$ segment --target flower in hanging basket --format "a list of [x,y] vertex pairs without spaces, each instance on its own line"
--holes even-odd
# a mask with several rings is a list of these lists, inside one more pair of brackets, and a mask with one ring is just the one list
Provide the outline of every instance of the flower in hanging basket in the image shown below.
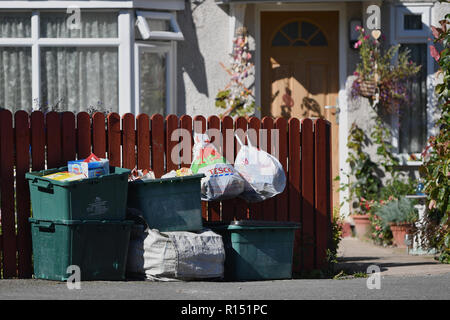
[[363,27],[357,27],[356,29],[360,34],[356,48],[358,48],[360,55],[360,60],[354,73],[358,78],[352,83],[352,97],[362,96],[368,98],[376,98],[378,105],[389,112],[396,112],[400,106],[409,105],[410,96],[408,90],[409,82],[419,71],[421,68],[411,61],[409,57],[409,51],[399,51],[400,45],[392,46],[383,50],[382,43],[383,37],[379,40],[371,40],[369,35],[365,34]]

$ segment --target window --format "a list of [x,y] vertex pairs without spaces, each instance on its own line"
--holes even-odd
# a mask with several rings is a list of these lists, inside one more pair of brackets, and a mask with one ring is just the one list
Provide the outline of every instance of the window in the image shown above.
[[428,33],[427,29],[430,23],[430,6],[420,6],[416,4],[412,3],[405,6],[396,6],[396,27],[395,34],[397,39],[405,38],[420,37],[426,37]]
[[155,12],[137,11],[136,14],[136,25],[139,31],[137,34],[137,39],[149,40],[184,40],[183,34],[181,32],[175,18],[174,14],[170,13]]
[[145,11],[136,11],[136,25],[135,36],[136,40],[135,51],[135,81],[137,84],[135,89],[136,105],[136,112],[141,112],[149,114],[157,113],[166,114],[175,111],[176,99],[176,41],[184,39],[175,18],[174,14],[170,13],[153,12]]
[[40,12],[40,37],[45,38],[118,38],[118,17],[117,13],[105,12],[98,12],[80,11],[80,26],[76,29],[70,29],[68,26],[68,14],[64,12]]
[[423,27],[422,22],[422,15],[420,14],[404,14],[403,17],[403,29],[406,30],[422,30]]
[[[22,109],[29,110],[41,106],[47,108],[57,107],[61,110],[77,112],[87,110],[90,106],[101,107],[118,113],[118,83],[119,79],[118,70],[118,12],[97,12],[81,10],[79,29],[70,29],[66,21],[70,15],[63,11],[37,11],[26,13],[1,13],[0,26],[0,91],[0,104],[13,111]],[[91,41],[100,41],[94,47]]]
[[91,106],[96,108],[100,107],[114,112],[118,112],[118,55],[117,48],[99,47],[43,47],[40,54],[41,62],[41,100],[47,102],[52,106],[58,105],[64,110],[73,111],[75,112],[85,110]]
[[398,115],[393,116],[393,144],[404,164],[410,164],[410,155],[415,154],[417,157],[423,150],[433,125],[431,117],[432,111],[434,107],[431,102],[432,101],[433,91],[431,83],[434,70],[433,60],[430,56],[428,48],[428,39],[430,36],[430,6],[422,3],[408,3],[407,6],[401,5],[394,6],[391,17],[395,21],[391,22],[393,38],[393,44],[400,44],[400,50],[408,50],[412,61],[421,66],[420,72],[410,83],[411,106],[401,109]]
[[[57,107],[61,110],[67,110],[75,112],[85,111],[91,107],[120,113],[133,112],[160,113],[164,114],[175,112],[176,100],[176,41],[184,39],[176,20],[175,12],[144,11],[145,7],[153,10],[154,2],[142,3],[143,10],[130,9],[128,4],[117,0],[117,8],[109,8],[110,4],[105,4],[105,8],[91,9],[90,2],[80,2],[79,20],[75,20],[76,28],[72,28],[74,11],[65,9],[66,2],[60,1],[44,2],[36,2],[37,5],[45,5],[45,8],[34,8],[28,1],[25,6],[19,1],[5,2],[7,9],[0,10],[0,106],[12,111],[36,109],[40,106],[47,108]],[[167,3],[167,10],[184,10],[184,1],[178,1],[174,4]],[[10,9],[11,4],[16,4],[21,9]],[[162,10],[164,5],[162,1],[156,10]],[[24,7],[33,7],[25,11]],[[5,8],[1,2],[0,8]]]
[[411,60],[417,64],[422,66],[420,72],[410,83],[411,105],[407,108],[401,109],[399,116],[399,139],[398,148],[400,153],[408,154],[421,153],[426,144],[427,136],[427,88],[426,84],[427,66],[427,46],[423,43],[418,44],[402,44],[400,50],[410,50]]
[[13,111],[24,109],[28,109],[32,100],[31,73],[32,68],[31,63],[31,47],[0,47],[0,106]]
[[276,33],[272,41],[272,46],[277,47],[300,46],[328,46],[327,40],[325,36],[321,30],[316,26],[308,22],[304,21],[295,21],[286,24]]
[[31,38],[31,12],[5,12],[0,14],[0,38]]
[[14,111],[27,108],[30,104],[32,100],[31,71],[32,70],[31,51],[31,47],[24,45],[18,45],[24,39],[31,38],[31,12],[22,12],[18,13],[12,12],[0,13],[0,39],[10,41],[17,45],[6,47],[0,46],[0,106]]
[[159,113],[163,115],[169,113],[170,97],[170,83],[171,73],[169,69],[170,65],[169,61],[172,59],[170,46],[155,46],[147,45],[141,46],[137,45],[138,63],[137,77],[139,85],[139,90],[138,94],[139,100],[139,112],[150,114]]

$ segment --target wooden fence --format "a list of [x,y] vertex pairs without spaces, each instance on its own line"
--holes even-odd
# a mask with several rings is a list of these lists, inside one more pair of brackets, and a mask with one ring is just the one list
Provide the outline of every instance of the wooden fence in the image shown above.
[[[173,130],[183,127],[192,133],[194,122],[201,123],[201,129],[216,128],[223,134],[223,153],[230,158],[226,153],[233,144],[235,155],[240,147],[235,138],[231,138],[224,133],[228,129],[258,130],[266,129],[269,136],[265,150],[271,152],[277,147],[279,151],[279,159],[286,171],[287,183],[284,193],[263,202],[249,205],[243,200],[235,199],[218,202],[202,202],[203,218],[209,221],[243,219],[275,221],[293,221],[301,223],[301,229],[295,234],[294,261],[294,271],[308,270],[325,267],[326,263],[326,250],[330,244],[332,208],[331,189],[331,136],[330,123],[324,120],[271,118],[225,118],[184,115],[180,117],[169,115],[165,118],[160,114],[149,115],[141,114],[136,117],[132,114],[119,115],[113,112],[106,117],[101,113],[96,113],[91,117],[85,112],[75,114],[71,112],[58,113],[52,112],[45,114],[37,111],[30,114],[21,110],[13,114],[7,110],[0,110],[0,206],[1,210],[0,261],[3,278],[30,278],[32,274],[32,251],[29,219],[31,205],[28,185],[25,176],[26,172],[65,166],[68,160],[85,158],[92,152],[101,157],[108,157],[112,166],[143,169],[151,168],[157,177],[178,167],[169,156],[178,143],[170,140]],[[277,146],[271,142],[270,135],[277,128],[280,137]]]

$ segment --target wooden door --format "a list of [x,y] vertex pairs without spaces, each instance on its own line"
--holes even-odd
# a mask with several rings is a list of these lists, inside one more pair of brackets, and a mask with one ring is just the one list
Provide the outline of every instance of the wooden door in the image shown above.
[[[262,74],[261,82],[262,116],[282,117],[313,118],[319,117],[329,120],[332,125],[332,170],[333,178],[339,174],[338,133],[338,125],[336,121],[336,109],[325,109],[325,106],[337,106],[339,76],[338,55],[339,32],[338,12],[294,12],[261,12],[261,53],[262,61],[261,68]],[[338,183],[336,181],[333,186],[333,205],[339,205]]]

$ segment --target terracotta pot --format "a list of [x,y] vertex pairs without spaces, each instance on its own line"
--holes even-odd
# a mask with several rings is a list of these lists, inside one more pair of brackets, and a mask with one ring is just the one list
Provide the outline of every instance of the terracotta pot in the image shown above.
[[413,225],[409,223],[390,223],[390,227],[393,237],[393,242],[397,247],[402,248],[406,248],[407,246],[405,243],[405,238],[406,234],[411,234],[413,230]]
[[355,228],[356,236],[361,239],[369,239],[370,225],[369,214],[364,214],[366,215],[352,215],[352,218],[355,224]]

